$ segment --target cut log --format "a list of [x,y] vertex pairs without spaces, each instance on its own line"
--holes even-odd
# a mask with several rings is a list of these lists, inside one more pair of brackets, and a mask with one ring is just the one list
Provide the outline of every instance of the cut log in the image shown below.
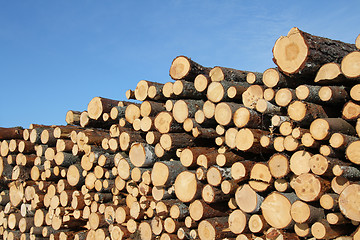
[[285,107],[289,105],[291,101],[295,99],[296,98],[294,90],[289,88],[282,88],[276,92],[275,97],[275,102],[278,106],[283,107]]
[[177,132],[182,132],[183,130],[182,126],[177,122],[174,119],[172,114],[164,111],[165,112],[160,112],[156,117],[154,123],[155,127],[160,133]]
[[344,75],[348,78],[352,79],[356,79],[359,78],[360,74],[360,69],[358,65],[359,65],[360,57],[360,52],[358,51],[353,51],[345,56],[342,60],[341,63],[341,70]]
[[228,81],[242,82],[246,82],[246,80],[247,74],[250,72],[238,70],[230,68],[221,67],[217,66],[217,67],[212,68],[209,74],[210,77],[213,82]]
[[151,179],[154,186],[162,186],[167,187],[173,184],[177,176],[177,175],[186,170],[186,168],[182,165],[180,161],[162,161],[160,162],[156,162],[153,167],[152,170]]
[[156,116],[156,115],[162,111],[165,111],[165,107],[163,103],[156,102],[152,101],[145,101],[141,103],[140,109],[140,113],[142,117]]
[[112,108],[113,107],[118,105],[119,101],[105,98],[99,97],[95,97],[89,102],[88,106],[87,111],[91,119],[99,119],[103,113],[110,113],[110,112]]
[[233,121],[236,127],[240,128],[244,127],[253,128],[261,128],[261,126],[268,126],[268,124],[266,120],[268,118],[263,118],[263,116],[256,111],[243,107],[239,107],[235,112],[233,116]]
[[237,109],[238,109],[241,107],[243,107],[243,105],[234,103],[227,102],[229,103],[224,102],[220,102],[222,103],[217,104],[215,110],[215,114],[214,114],[216,122],[221,125],[226,126],[231,126],[233,123],[233,116]]
[[187,146],[191,146],[190,147],[195,145],[195,141],[194,143],[195,138],[192,136],[186,133],[164,133],[160,138],[160,143],[163,148],[165,151],[169,151],[172,149],[178,148],[182,148]]
[[214,217],[216,218],[211,218],[204,220],[203,220],[199,223],[198,230],[199,238],[202,239],[221,239],[229,237],[234,237],[237,235],[227,229],[229,228],[228,217]]
[[210,70],[209,68],[204,67],[185,56],[177,56],[173,61],[170,68],[170,77],[175,80],[179,80],[194,81],[195,77],[200,74],[208,74]]
[[295,178],[295,179],[292,184],[292,186],[295,191],[297,196],[302,200],[306,202],[309,202],[318,200],[324,193],[330,189],[330,182],[315,175],[310,173],[304,173]]
[[242,211],[246,213],[255,213],[259,211],[264,198],[254,191],[248,184],[244,184],[237,189],[235,193],[235,199],[237,204]]
[[359,165],[360,163],[360,141],[356,141],[352,142],[347,146],[345,154],[346,154],[347,159],[354,163]]
[[238,209],[232,212],[231,212],[228,218],[229,229],[230,229],[232,233],[238,234],[242,233],[248,229],[248,223],[250,216],[242,211]]
[[197,75],[194,81],[194,86],[197,91],[200,92],[200,93],[205,91],[210,83],[211,83],[211,78],[209,76],[202,74],[198,74],[200,75]]
[[293,193],[284,193],[272,192],[265,198],[261,206],[263,216],[267,223],[276,228],[280,229],[289,228],[293,225],[293,221],[290,212],[291,206],[293,202],[297,200],[297,196]]
[[80,117],[81,113],[80,111],[76,111],[71,110],[67,111],[65,120],[67,124],[74,125],[80,125]]
[[193,118],[195,115],[196,111],[202,108],[204,103],[202,100],[194,100],[188,99],[190,100],[180,100],[176,101],[173,107],[172,111],[174,119],[179,123],[183,123],[187,118]]
[[251,86],[247,88],[247,89],[242,95],[242,101],[245,107],[247,107],[251,109],[254,109],[258,100],[263,98],[263,87],[260,85],[251,85]]
[[270,172],[273,177],[278,178],[283,178],[289,174],[290,170],[289,162],[289,158],[286,154],[278,153],[273,154],[268,161],[268,167]]
[[315,154],[310,158],[309,162],[311,171],[315,174],[320,176],[320,175],[329,177],[333,176],[333,172],[332,171],[335,166],[340,166],[347,165],[347,164],[338,159],[334,158],[326,157],[320,154]]
[[231,175],[233,179],[240,182],[241,181],[246,180],[249,178],[250,174],[250,172],[254,164],[254,162],[253,161],[245,160],[246,161],[242,161],[234,163],[231,167]]
[[297,223],[306,223],[310,224],[322,219],[325,217],[324,210],[323,208],[318,208],[306,203],[299,200],[296,200],[291,206],[290,212],[291,214],[292,219]]
[[269,132],[263,131],[264,130],[245,128],[243,128],[238,131],[235,141],[236,145],[236,148],[242,151],[255,153],[266,152],[266,149],[261,146],[260,144],[260,140],[261,136],[269,134]]
[[353,100],[358,101],[360,100],[360,84],[355,84],[357,85],[353,85],[351,88],[350,92],[350,96]]
[[346,87],[340,86],[323,86],[319,91],[319,98],[326,104],[343,104],[350,99],[349,98],[349,97],[347,89],[344,88]]
[[132,143],[137,142],[144,142],[144,140],[140,132],[134,131],[129,130],[129,131],[122,131],[119,137],[119,145],[121,150],[124,151],[128,151],[130,148]]
[[351,183],[347,178],[340,176],[335,176],[331,181],[331,188],[335,193],[340,194],[345,188],[351,184]]
[[177,176],[174,184],[176,197],[183,202],[190,202],[195,200],[196,199],[201,197],[202,183],[199,182],[196,177],[195,173],[188,171],[183,171]]
[[115,120],[117,119],[124,118],[125,116],[126,106],[120,107],[122,106],[115,106],[111,109],[110,114],[111,119]]
[[263,79],[263,73],[257,72],[249,72],[246,77],[246,82],[250,84],[263,84],[262,77]]
[[295,91],[296,97],[300,100],[308,102],[316,103],[320,103],[322,102],[320,98],[318,93],[321,88],[321,86],[305,85],[301,85],[297,87],[296,87]]
[[322,220],[315,223],[311,226],[311,232],[313,236],[317,239],[335,239],[335,238],[340,236],[348,231],[347,229],[341,226],[330,226],[328,222],[326,220]]
[[360,185],[358,184],[351,184],[345,188],[340,194],[339,199],[339,206],[342,213],[348,218],[355,221],[360,221],[360,197],[359,199],[360,191]]
[[359,118],[360,114],[360,105],[357,104],[351,101],[350,101],[345,104],[344,105],[342,112],[342,117],[343,119],[352,121],[353,120],[357,120]]
[[134,166],[139,167],[145,167],[152,166],[158,159],[155,154],[153,146],[143,143],[133,143],[130,149],[129,156],[131,162]]
[[265,86],[270,87],[268,88],[281,87],[290,87],[294,85],[294,83],[292,83],[291,79],[279,71],[278,68],[269,68],[263,72],[263,76],[262,80]]
[[202,190],[202,198],[206,203],[210,204],[222,202],[227,202],[230,198],[231,196],[227,194],[225,194],[219,189],[214,187],[209,184],[208,184],[204,186]]
[[283,108],[280,107],[269,102],[264,99],[258,99],[256,103],[255,108],[258,112],[265,114],[272,115],[279,114],[277,115],[282,115],[283,113]]
[[269,226],[266,221],[262,215],[254,214],[252,215],[251,215],[248,221],[248,226],[249,230],[253,233],[259,233],[265,231]]
[[354,51],[356,49],[355,45],[349,44],[312,35],[302,31],[295,27],[291,29],[286,37],[282,36],[275,43],[273,50],[273,61],[279,68],[283,72],[288,75],[300,74],[303,76],[307,76],[311,79],[323,64],[332,62],[339,63],[344,56],[350,52]]
[[[249,84],[242,82],[238,82],[222,81],[220,82],[214,82],[210,83],[207,89],[207,93],[206,95],[209,100],[215,103],[217,103],[221,101],[228,101],[235,98],[236,95],[239,95],[239,92],[245,92],[246,90],[249,86]],[[231,88],[235,88],[232,90],[230,90],[230,92],[235,90],[235,94],[231,94],[231,98],[228,94],[228,90]]]
[[159,83],[147,81],[146,80],[142,80],[140,81],[139,81],[136,87],[134,92],[136,100],[143,101],[147,99],[148,97],[148,92],[150,87],[153,86],[156,88],[162,89],[163,86],[164,85]]
[[320,105],[317,105],[312,103],[297,101],[293,101],[288,107],[288,114],[291,119],[298,123],[302,126],[308,126],[312,123],[311,122],[318,118],[327,118],[328,116],[324,110]]
[[319,199],[320,206],[326,210],[330,210],[334,211],[339,210],[338,201],[339,195],[334,193],[328,193],[330,194],[325,194],[321,196],[320,201]]
[[263,96],[266,101],[270,101],[269,102],[274,100],[276,92],[275,91],[273,88],[266,88],[264,91]]
[[183,150],[182,151],[180,155],[180,161],[183,166],[188,167],[193,167],[197,165],[197,160],[198,156],[205,153],[206,152],[212,152],[217,151],[213,148],[201,147],[195,147],[191,148],[187,148]]
[[347,84],[345,82],[349,82],[342,73],[342,72],[340,68],[340,64],[331,62],[333,63],[328,63],[321,66],[316,75],[314,82],[318,84],[326,84],[333,85],[339,83]]
[[173,85],[173,92],[177,98],[188,99],[202,99],[205,97],[205,93],[199,92],[195,89],[194,83],[183,80],[177,80]]

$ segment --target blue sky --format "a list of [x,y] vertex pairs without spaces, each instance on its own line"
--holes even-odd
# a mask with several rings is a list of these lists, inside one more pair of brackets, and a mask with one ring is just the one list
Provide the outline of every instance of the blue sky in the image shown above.
[[352,43],[360,32],[359,18],[360,1],[275,1],[217,0],[199,1],[195,0],[139,1],[117,1],[113,0],[99,1],[38,1],[4,1],[0,2],[0,80],[1,84],[0,105],[0,127],[21,126],[27,128],[31,123],[46,124],[65,124],[65,115],[68,110],[86,110],[88,103],[95,95],[125,101],[125,90],[135,89],[137,82],[143,79],[164,83],[171,80],[168,74],[172,60],[179,55],[186,55],[202,65],[210,67],[221,66],[260,72],[275,65],[272,61],[272,47],[279,36],[287,34],[291,27],[298,26],[301,30],[317,35]]

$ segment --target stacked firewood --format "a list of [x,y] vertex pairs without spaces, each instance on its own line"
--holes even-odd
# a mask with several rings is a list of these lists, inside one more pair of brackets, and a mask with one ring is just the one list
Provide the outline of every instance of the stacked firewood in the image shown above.
[[237,239],[360,239],[360,102],[360,36],[354,45],[308,34],[293,27],[287,36],[278,38],[273,49],[273,59],[278,67],[268,69],[262,73],[239,70],[217,66],[212,68],[204,67],[185,56],[175,57],[170,68],[170,75],[173,81],[164,84],[141,80],[134,91],[128,90],[125,97],[138,101],[120,101],[99,97],[92,98],[85,112],[68,111],[66,115],[67,126],[48,126],[32,124],[29,129],[15,128],[0,128],[0,239],[77,239],[112,239]]

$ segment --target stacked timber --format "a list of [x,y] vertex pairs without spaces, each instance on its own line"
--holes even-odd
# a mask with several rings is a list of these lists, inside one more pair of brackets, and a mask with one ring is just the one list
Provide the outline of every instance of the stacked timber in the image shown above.
[[159,239],[258,239],[360,239],[360,102],[360,36],[355,45],[311,35],[293,27],[287,35],[277,40],[272,51],[277,68],[270,68],[261,73],[216,66],[212,68],[205,67],[184,56],[175,57],[170,68],[170,75],[173,80],[164,84],[141,80],[135,90],[126,91],[126,97],[137,102],[114,100],[96,96],[89,103],[86,111],[67,111],[65,126],[49,126],[33,124],[27,129],[17,128],[0,128],[0,239],[50,239],[55,240],[74,239],[78,240]]

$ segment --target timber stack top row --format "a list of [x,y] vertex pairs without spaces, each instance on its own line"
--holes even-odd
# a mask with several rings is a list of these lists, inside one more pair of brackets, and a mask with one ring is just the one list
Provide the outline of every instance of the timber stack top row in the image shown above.
[[211,68],[205,67],[184,56],[175,57],[170,68],[170,76],[174,80],[165,84],[141,80],[134,91],[128,90],[125,97],[142,102],[120,101],[97,96],[88,103],[87,111],[68,111],[66,115],[67,126],[48,126],[33,124],[28,129],[16,128],[0,128],[1,145],[0,150],[0,239],[102,240],[135,239],[202,239],[270,240],[291,239],[360,239],[360,36],[351,44],[308,34],[293,27],[286,36],[278,38],[273,48],[273,60],[278,67],[268,69],[262,73],[238,70],[219,66]]

